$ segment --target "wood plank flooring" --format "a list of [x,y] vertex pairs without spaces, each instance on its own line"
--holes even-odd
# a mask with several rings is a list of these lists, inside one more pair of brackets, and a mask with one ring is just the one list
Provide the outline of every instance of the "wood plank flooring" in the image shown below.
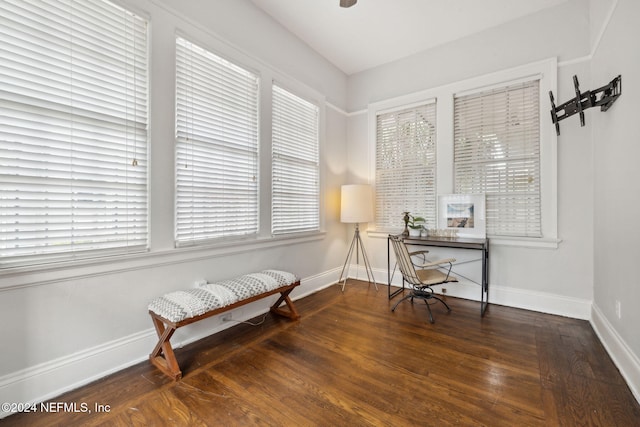
[[[640,426],[640,407],[604,349],[588,322],[494,305],[490,305],[485,318],[480,318],[478,302],[447,297],[453,312],[449,313],[440,305],[432,306],[436,324],[429,324],[425,303],[404,301],[393,314],[384,285],[377,291],[365,282],[348,281],[344,294],[337,285],[295,302],[302,319],[294,322],[269,315],[261,326],[241,324],[176,351],[185,378],[174,384],[146,361],[52,400],[81,406],[84,402],[92,413],[74,412],[16,414],[0,421],[1,425],[40,426],[163,426],[254,426],[448,426]],[[95,404],[109,405],[109,412],[96,413]]]

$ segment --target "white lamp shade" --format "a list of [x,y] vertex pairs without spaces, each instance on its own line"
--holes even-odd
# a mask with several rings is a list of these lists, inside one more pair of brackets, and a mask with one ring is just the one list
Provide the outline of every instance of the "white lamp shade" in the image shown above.
[[341,189],[341,222],[346,223],[366,223],[373,221],[373,196],[371,186],[367,185],[343,185]]

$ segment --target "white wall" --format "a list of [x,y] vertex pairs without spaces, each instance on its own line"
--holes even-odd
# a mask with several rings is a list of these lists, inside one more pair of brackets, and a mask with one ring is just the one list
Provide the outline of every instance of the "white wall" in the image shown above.
[[[370,153],[375,145],[374,136],[367,133],[366,104],[443,86],[455,82],[520,66],[552,57],[558,57],[558,91],[554,93],[557,102],[563,102],[574,95],[572,77],[576,73],[585,84],[590,83],[589,54],[589,12],[588,1],[569,1],[562,5],[519,20],[380,67],[350,76],[348,105],[353,112],[349,120],[349,175],[355,177],[374,176],[365,153]],[[491,301],[498,303],[588,319],[593,291],[592,255],[593,251],[593,193],[592,155],[589,128],[580,128],[578,119],[562,121],[557,145],[558,173],[558,236],[562,241],[556,249],[535,249],[492,244],[490,260]],[[386,280],[386,239],[369,236],[372,262],[381,279]],[[451,285],[449,292],[455,292],[456,287]],[[468,257],[461,252],[456,257]]]
[[[123,4],[146,16],[150,22],[151,67],[150,174],[151,250],[149,254],[104,261],[0,274],[0,324],[4,325],[0,361],[0,402],[27,402],[51,397],[113,371],[147,358],[156,341],[147,309],[150,300],[169,291],[193,286],[195,280],[204,278],[213,281],[266,268],[277,268],[292,271],[302,278],[302,285],[291,294],[295,298],[335,282],[346,251],[346,228],[339,222],[338,211],[340,185],[346,180],[346,116],[332,107],[326,108],[322,171],[324,234],[303,239],[257,242],[204,249],[175,249],[173,243],[174,155],[174,44],[177,31],[210,49],[260,71],[263,83],[268,86],[274,76],[304,85],[326,97],[327,101],[341,109],[346,107],[346,76],[246,0],[212,2],[195,0],[170,1],[122,0]],[[216,318],[178,332],[172,341],[177,345],[228,326]],[[234,318],[247,318],[265,311],[272,301],[263,300],[236,310]],[[180,7],[180,14],[173,12],[171,7]]]
[[[637,127],[640,116],[640,79],[640,50],[637,45],[640,38],[640,2],[633,0],[619,0],[610,21],[594,54],[592,62],[592,87],[596,88],[604,85],[618,75],[622,75],[622,95],[608,111],[591,113],[594,160],[594,288],[593,321],[597,331],[636,396],[640,401],[640,311],[637,306],[640,301],[640,281],[638,273],[640,230],[635,221],[635,212],[640,211],[640,180],[638,176],[638,162],[640,158],[640,138]],[[621,317],[616,314],[616,301],[621,303]]]

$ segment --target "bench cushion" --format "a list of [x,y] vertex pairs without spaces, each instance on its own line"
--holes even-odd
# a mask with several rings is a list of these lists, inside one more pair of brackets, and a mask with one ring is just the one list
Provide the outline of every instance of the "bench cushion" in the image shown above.
[[154,313],[172,322],[179,322],[185,319],[195,317],[213,310],[218,309],[272,290],[295,283],[298,279],[294,274],[276,270],[266,270],[259,273],[250,274],[229,280],[203,285],[197,288],[172,292],[155,299],[149,304],[148,309]]

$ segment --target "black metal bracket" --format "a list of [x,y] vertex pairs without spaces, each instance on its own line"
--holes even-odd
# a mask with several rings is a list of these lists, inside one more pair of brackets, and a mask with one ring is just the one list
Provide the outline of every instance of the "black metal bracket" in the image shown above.
[[551,103],[551,115],[552,121],[555,125],[557,135],[560,135],[560,131],[559,122],[562,120],[575,114],[579,114],[581,126],[585,126],[584,110],[591,107],[600,106],[602,111],[607,111],[621,94],[621,74],[606,85],[592,91],[580,92],[577,76],[574,75],[573,78],[576,97],[556,107],[552,91],[549,92]]

